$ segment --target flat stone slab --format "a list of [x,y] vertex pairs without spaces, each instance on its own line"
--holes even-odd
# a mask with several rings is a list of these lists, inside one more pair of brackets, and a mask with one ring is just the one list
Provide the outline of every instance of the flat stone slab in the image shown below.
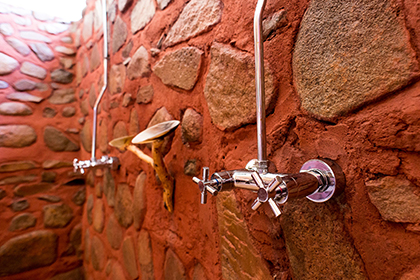
[[27,170],[37,168],[37,166],[35,162],[31,161],[14,161],[12,162],[1,163],[0,166],[0,172],[11,172],[16,171]]
[[31,108],[27,105],[23,103],[15,102],[5,102],[0,104],[0,115],[22,116],[24,116],[31,115],[33,112]]
[[18,61],[11,57],[5,54],[0,52],[0,75],[6,75],[12,73],[19,65]]
[[11,86],[15,87],[13,88],[19,91],[28,91],[32,90],[36,88],[36,82],[29,80],[25,79],[21,79],[13,83],[13,85]]
[[76,53],[74,49],[68,47],[62,46],[56,46],[55,49],[57,52],[68,55],[75,55],[75,53]]
[[33,214],[27,213],[23,213],[14,217],[11,222],[9,227],[9,231],[15,231],[24,230],[35,226],[37,220],[35,216]]
[[75,92],[73,88],[70,88],[66,89],[60,89],[53,91],[52,95],[51,96],[48,100],[51,104],[59,105],[62,104],[66,104],[71,103],[76,101]]
[[21,73],[25,74],[32,77],[38,78],[42,80],[47,76],[47,70],[39,66],[27,61],[26,61],[24,62],[23,62],[21,67],[20,69]]
[[137,1],[137,2],[131,14],[131,30],[133,34],[137,33],[138,31],[142,29],[151,21],[154,16],[155,12],[155,8],[154,1],[152,0],[140,0],[142,1]]
[[80,148],[79,144],[75,142],[66,136],[62,132],[55,128],[51,126],[46,126],[44,130],[43,138],[46,145],[49,149],[56,152],[71,151],[78,151]]
[[40,60],[44,62],[46,61],[50,61],[54,59],[54,54],[52,50],[44,43],[40,42],[36,43],[30,43],[30,47]]
[[198,78],[201,62],[202,51],[194,47],[186,47],[165,55],[161,60],[156,63],[153,69],[154,73],[160,78],[165,85],[174,86],[183,89],[187,90],[191,90],[194,86]]
[[19,53],[23,56],[25,56],[29,55],[30,51],[30,49],[27,44],[15,38],[11,37],[7,37],[6,39],[5,37],[5,41],[11,46]]
[[311,2],[303,18],[295,46],[293,57],[293,74],[297,91],[301,98],[303,109],[322,119],[333,118],[344,115],[366,103],[397,90],[408,84],[411,80],[419,75],[418,66],[405,25],[403,16],[398,5],[394,5],[393,1],[371,0],[362,0],[356,5],[350,1],[330,1],[316,0]]
[[72,82],[74,77],[73,73],[70,72],[65,70],[66,69],[57,69],[51,72],[51,79],[55,82],[64,84],[68,84]]
[[37,139],[37,135],[34,129],[27,125],[0,125],[0,147],[19,148],[29,146],[35,143]]
[[53,35],[57,35],[64,32],[64,31],[68,30],[69,26],[70,25],[59,23],[46,23],[42,24],[39,24],[38,27],[41,30]]
[[114,26],[113,30],[112,41],[111,39],[112,49],[113,53],[116,53],[124,44],[127,38],[128,33],[127,29],[127,25],[125,23],[120,17],[121,16],[117,16]]
[[164,44],[167,46],[171,46],[203,33],[209,30],[213,26],[220,22],[222,14],[222,4],[220,0],[192,0],[184,8],[178,19],[169,31]]
[[62,204],[58,205],[54,204],[55,205],[48,205],[44,206],[43,211],[44,226],[47,228],[62,228],[68,225],[73,218],[73,211],[70,206],[66,204]]
[[39,103],[43,100],[43,98],[23,92],[14,92],[16,93],[11,93],[6,96],[6,98],[10,100],[21,101],[26,101],[30,102]]
[[136,51],[133,56],[127,68],[127,75],[130,80],[141,77],[144,77],[150,74],[150,68],[148,56],[148,52],[144,46],[140,46]]
[[51,39],[39,33],[33,31],[29,31],[25,30],[19,32],[21,38],[34,41],[38,41],[47,43],[51,43],[52,41]]

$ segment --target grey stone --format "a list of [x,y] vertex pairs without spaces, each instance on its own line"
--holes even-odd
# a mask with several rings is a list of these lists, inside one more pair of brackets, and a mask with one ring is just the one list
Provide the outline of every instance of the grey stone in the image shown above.
[[145,85],[147,86],[140,87],[137,93],[136,100],[137,103],[140,104],[146,104],[151,102],[153,98],[154,92],[153,86],[151,85]]
[[21,101],[26,101],[30,102],[39,103],[43,100],[43,98],[24,92],[15,92],[7,95],[6,98],[10,100]]
[[90,71],[92,72],[98,68],[101,64],[102,57],[102,53],[99,50],[99,48],[97,44],[95,43],[92,49],[90,59]]
[[130,57],[130,53],[133,47],[133,42],[130,40],[125,46],[123,49],[122,53],[122,57],[125,58],[126,58]]
[[72,162],[68,161],[52,160],[47,160],[43,162],[42,167],[45,169],[52,169],[66,167],[71,167],[73,166]]
[[133,34],[137,33],[137,32],[145,27],[152,19],[155,13],[155,9],[154,2],[153,0],[139,0],[132,11],[131,16],[131,30]]
[[21,80],[16,81],[13,85],[14,88],[19,91],[28,91],[32,90],[36,88],[36,82],[29,80],[25,79],[21,79]]
[[61,204],[59,205],[48,205],[44,206],[43,210],[43,214],[44,226],[47,228],[62,228],[67,226],[73,218],[73,211],[71,207],[66,204]]
[[54,18],[55,17],[48,14],[37,11],[33,11],[33,14],[34,18],[40,21],[52,21]]
[[93,229],[99,233],[103,233],[102,232],[104,228],[105,216],[103,200],[97,199],[94,206],[93,213]]
[[138,134],[140,129],[139,122],[139,117],[137,112],[135,108],[134,107],[131,111],[130,115],[129,128],[129,132],[128,130],[129,135],[134,135]]
[[68,47],[62,46],[56,46],[55,49],[57,52],[68,55],[75,55],[75,53],[76,53],[74,49]]
[[366,182],[369,198],[378,210],[384,220],[401,223],[420,223],[420,198],[417,194],[417,187],[407,180],[388,176],[377,180],[373,180]]
[[90,251],[91,257],[91,262],[94,269],[98,271],[102,271],[104,269],[106,260],[106,254],[104,245],[102,241],[95,235],[92,239],[91,244],[91,253]]
[[42,24],[39,24],[38,27],[41,30],[53,35],[57,35],[66,31],[69,29],[69,25],[60,23],[46,23]]
[[373,0],[364,0],[354,6],[353,2],[343,1],[326,1],[318,0],[311,2],[303,18],[295,46],[293,57],[293,74],[297,91],[301,98],[303,109],[321,118],[332,118],[343,115],[367,103],[407,85],[411,80],[419,75],[417,63],[404,22],[404,17],[400,12],[400,8],[389,1]]
[[52,50],[44,43],[40,43],[30,43],[30,47],[40,60],[44,62],[46,61],[50,61],[54,59],[54,54]]
[[25,56],[29,55],[30,51],[30,48],[23,42],[15,38],[11,37],[9,37],[5,38],[5,40],[8,44],[14,48],[17,52],[23,56]]
[[123,227],[128,228],[133,222],[133,213],[132,215],[133,202],[132,195],[130,191],[129,186],[126,184],[119,184],[117,190],[115,200],[115,206],[114,213],[118,221]]
[[9,87],[7,86],[9,86],[7,82],[0,80],[0,89],[5,89]]
[[128,107],[133,100],[131,96],[131,93],[125,93],[123,96],[122,107]]
[[15,184],[30,182],[32,182],[36,180],[37,178],[37,176],[33,174],[28,175],[14,176],[4,178],[0,180],[0,185]]
[[19,25],[24,26],[30,26],[32,23],[31,19],[26,17],[16,17],[12,19],[14,20],[14,22]]
[[42,172],[41,177],[41,181],[44,182],[52,183],[56,181],[57,175],[57,173],[55,172],[49,171],[45,171],[47,172]]
[[91,130],[92,125],[90,121],[87,121],[83,126],[83,127],[80,133],[80,139],[83,147],[87,152],[91,152],[92,150],[92,145],[91,147],[92,141],[92,128]]
[[51,104],[53,104],[58,105],[71,103],[76,101],[75,94],[75,92],[73,88],[69,88],[67,89],[62,89],[54,90],[51,96],[48,100]]
[[164,266],[164,279],[167,280],[181,280],[186,279],[185,270],[185,269],[182,263],[176,254],[170,249],[168,249],[166,253],[165,261]]
[[79,267],[72,270],[62,273],[58,274],[48,280],[83,280],[85,279],[83,269],[82,267]]
[[[211,62],[205,85],[204,93],[209,109],[212,121],[220,130],[233,129],[245,124],[256,122],[255,111],[255,74],[254,58],[247,54],[215,42],[211,48]],[[273,78],[269,67],[266,63],[265,68],[265,78],[266,98],[265,102],[268,113],[272,106],[271,104],[274,99],[275,91],[273,83]]]
[[9,23],[1,23],[0,26],[0,33],[4,35],[5,36],[9,36],[13,34],[14,33],[14,29],[13,28]]
[[110,245],[113,249],[117,250],[120,248],[124,235],[123,230],[120,225],[116,219],[114,214],[112,213],[109,218],[106,228],[106,233],[107,239]]
[[222,9],[223,5],[220,0],[191,0],[185,7],[177,20],[168,33],[165,43],[166,46],[171,46],[205,32],[215,25],[220,22],[222,14]]
[[105,169],[104,174],[104,190],[103,190],[108,203],[108,206],[113,207],[114,207],[115,201],[115,182],[109,169]]
[[37,90],[41,92],[45,92],[45,91],[49,90],[49,88],[48,84],[39,82],[37,84],[36,82],[36,86],[35,84]]
[[68,118],[74,116],[76,112],[76,108],[71,106],[66,106],[68,107],[64,107],[62,112],[62,116]]
[[31,108],[27,105],[22,103],[14,102],[5,102],[0,104],[0,115],[4,115],[21,116],[31,115],[33,112]]
[[33,169],[38,167],[37,166],[36,163],[32,161],[24,160],[26,161],[17,161],[2,163],[0,165],[0,173],[27,170]]
[[73,77],[74,75],[70,72],[67,71],[63,69],[57,69],[52,72],[51,73],[51,79],[55,82],[64,84],[68,84],[72,82],[73,81]]
[[0,265],[0,276],[5,276],[15,274],[34,269],[51,265],[56,260],[57,256],[58,237],[54,232],[43,230],[35,231],[14,237],[5,242],[0,248],[0,263],[6,265]]
[[27,30],[23,30],[19,32],[21,38],[34,41],[38,41],[46,43],[51,43],[52,41],[51,39],[39,33],[33,31]]
[[109,75],[110,75],[109,82],[109,88],[111,95],[113,95],[117,93],[121,93],[123,91],[125,82],[126,74],[126,67],[122,64],[115,64],[111,66],[111,67]]
[[140,265],[141,275],[141,279],[144,280],[153,280],[155,279],[154,275],[153,254],[150,237],[148,232],[145,230],[141,230],[139,234],[138,241],[138,261]]
[[86,14],[83,19],[83,24],[82,35],[85,43],[86,42],[87,42],[90,37],[92,36],[93,30],[93,12],[90,12]]
[[134,191],[133,196],[135,203],[133,203],[133,212],[134,226],[138,231],[142,227],[147,210],[147,202],[145,192],[147,175],[143,172],[138,175],[136,179]]
[[40,201],[41,200],[54,203],[62,201],[61,200],[61,198],[57,196],[51,195],[39,195],[41,196],[37,197]]
[[19,65],[18,61],[11,57],[5,54],[0,52],[0,75],[6,75],[12,73]]
[[34,129],[27,125],[0,125],[0,147],[19,148],[29,146],[35,143],[37,139],[37,135]]
[[133,237],[127,236],[124,240],[122,246],[122,248],[123,264],[131,279],[136,279],[140,276],[139,275],[137,268],[136,254],[135,254]]
[[70,139],[57,129],[51,126],[46,126],[44,130],[44,141],[48,148],[53,151],[57,152],[70,151],[76,151],[80,150],[80,148],[79,144]]
[[64,69],[72,69],[75,64],[75,61],[71,58],[65,57],[61,57],[59,58],[60,64]]
[[172,0],[157,0],[157,3],[160,10],[162,10],[166,8],[171,1]]
[[197,80],[201,64],[201,59],[202,51],[194,47],[186,47],[170,53],[164,56],[161,60],[157,62],[153,69],[154,73],[160,78],[165,85],[178,87],[187,90],[191,90],[194,86]]
[[24,61],[26,62],[23,62],[20,69],[21,73],[25,74],[32,77],[38,78],[43,80],[47,76],[47,72],[46,69],[43,68],[30,62]]
[[73,195],[72,200],[76,205],[81,206],[83,205],[86,200],[86,188],[83,186]]
[[37,220],[33,214],[27,213],[23,213],[18,215],[13,218],[9,227],[9,231],[15,231],[24,230],[35,226]]
[[182,121],[182,138],[184,142],[189,143],[197,142],[201,142],[202,133],[203,129],[203,117],[198,113],[194,110],[190,108],[188,108],[185,112]]
[[150,69],[148,57],[148,53],[145,47],[143,46],[142,46],[137,49],[130,62],[127,68],[127,75],[130,80],[141,77],[145,77],[149,75],[150,73]]
[[127,25],[125,23],[120,17],[121,16],[117,16],[114,26],[113,30],[112,43],[112,49],[113,53],[116,53],[124,44],[127,38],[128,33],[127,29]]
[[52,118],[57,114],[56,110],[53,110],[55,109],[49,107],[45,107],[43,111],[43,117],[48,118]]
[[53,188],[53,185],[48,183],[36,183],[32,184],[26,184],[18,185],[18,186],[14,188],[14,194],[17,196],[28,196],[40,193],[44,193],[47,192]]
[[118,8],[120,12],[124,12],[125,11],[129,8],[133,1],[134,0],[118,0]]
[[13,211],[16,212],[22,211],[29,208],[30,207],[29,202],[25,199],[21,199],[19,200],[15,200],[10,206]]

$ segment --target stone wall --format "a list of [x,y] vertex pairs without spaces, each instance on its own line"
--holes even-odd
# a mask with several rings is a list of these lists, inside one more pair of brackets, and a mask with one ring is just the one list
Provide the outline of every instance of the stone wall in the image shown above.
[[[118,156],[122,164],[118,171],[103,170],[88,175],[87,202],[83,217],[84,268],[88,279],[231,279],[407,279],[420,276],[419,195],[420,170],[416,165],[419,161],[419,98],[418,69],[420,18],[418,5],[409,1],[324,1],[318,0],[268,1],[264,14],[268,154],[280,173],[297,172],[305,161],[316,158],[330,158],[343,168],[347,181],[344,191],[326,204],[316,204],[304,199],[289,202],[282,207],[283,215],[277,220],[268,209],[250,210],[255,194],[241,190],[209,198],[208,204],[200,205],[199,190],[190,177],[200,175],[202,166],[209,166],[211,171],[243,168],[257,153],[256,139],[253,40],[253,15],[256,1],[207,0],[109,1],[108,5],[110,50],[109,85],[101,107],[97,153]],[[163,208],[162,189],[153,170],[132,153],[119,151],[107,145],[112,138],[135,134],[158,122],[173,119],[180,120],[181,124],[168,144],[165,161],[175,181],[174,212],[170,213]],[[92,117],[92,104],[102,85],[102,36],[100,2],[91,0],[75,33],[77,52],[76,78],[80,109],[89,121]],[[82,156],[89,158],[91,123],[87,122],[82,131]],[[144,152],[150,154],[150,147],[139,146]]]
[[0,177],[0,279],[82,279],[81,220],[82,209],[85,199],[84,179],[76,177],[72,170],[72,161],[79,153],[79,109],[76,105],[73,71],[75,50],[69,31],[69,24],[49,16],[0,4]]

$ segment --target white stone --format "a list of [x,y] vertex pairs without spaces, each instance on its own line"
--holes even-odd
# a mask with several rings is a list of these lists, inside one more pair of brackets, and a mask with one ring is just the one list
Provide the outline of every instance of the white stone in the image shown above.
[[146,26],[152,19],[155,13],[155,8],[154,1],[152,0],[139,0],[136,4],[131,14],[131,30],[133,34],[134,34]]

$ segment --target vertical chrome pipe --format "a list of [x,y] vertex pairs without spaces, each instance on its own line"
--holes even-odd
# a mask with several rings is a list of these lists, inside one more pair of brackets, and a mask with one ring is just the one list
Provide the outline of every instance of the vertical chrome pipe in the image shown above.
[[265,101],[264,66],[263,38],[262,33],[262,15],[266,4],[266,0],[258,0],[254,16],[254,35],[255,69],[256,104],[257,127],[258,155],[258,164],[261,169],[266,169],[267,163],[266,140],[266,126],[265,122],[266,118]]
[[103,57],[104,55],[103,62],[104,67],[103,82],[103,86],[100,93],[95,102],[93,110],[93,122],[92,139],[91,158],[94,162],[96,159],[96,150],[97,128],[97,121],[98,107],[107,87],[108,79],[108,42],[107,19],[107,15],[106,0],[102,0],[102,6],[103,28],[103,39],[104,43],[103,50]]

